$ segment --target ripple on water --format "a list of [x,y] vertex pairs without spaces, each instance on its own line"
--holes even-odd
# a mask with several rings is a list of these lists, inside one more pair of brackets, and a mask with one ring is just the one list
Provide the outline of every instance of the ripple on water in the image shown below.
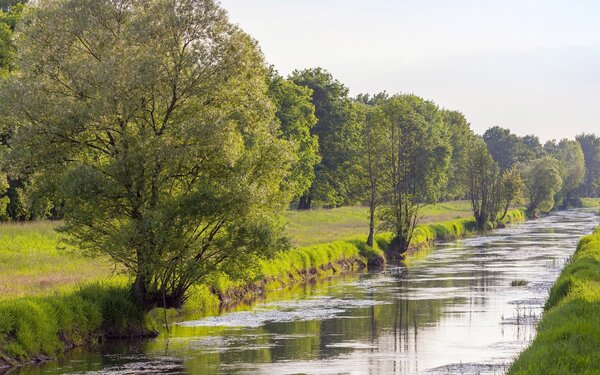
[[258,327],[263,326],[268,323],[276,323],[297,321],[318,320],[330,319],[351,309],[372,306],[391,302],[387,302],[367,299],[345,299],[326,297],[316,297],[302,300],[294,300],[275,302],[265,305],[265,308],[255,309],[251,311],[244,311],[228,313],[221,316],[209,317],[198,320],[188,321],[178,323],[178,325],[186,327]]
[[119,365],[110,366],[98,371],[91,371],[77,372],[74,374],[97,375],[117,375],[160,374],[186,374],[186,370],[181,359],[167,357],[144,361],[135,361]]

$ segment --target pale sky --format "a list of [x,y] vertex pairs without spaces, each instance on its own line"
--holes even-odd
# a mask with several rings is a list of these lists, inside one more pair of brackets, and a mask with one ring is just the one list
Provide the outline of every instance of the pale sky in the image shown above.
[[350,88],[352,95],[365,92],[413,93],[436,102],[441,106],[463,112],[478,134],[495,125],[509,128],[518,135],[535,134],[543,141],[554,138],[572,137],[581,132],[600,132],[600,1],[537,1],[415,0],[409,1],[371,0],[220,0],[232,20],[258,40],[268,62],[285,75],[296,69],[320,66],[328,70],[339,80]]

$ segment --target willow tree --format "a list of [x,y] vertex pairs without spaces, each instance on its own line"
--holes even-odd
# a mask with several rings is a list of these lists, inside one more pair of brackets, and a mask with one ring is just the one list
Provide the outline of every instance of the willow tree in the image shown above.
[[360,176],[359,183],[365,187],[363,189],[369,209],[369,230],[367,238],[367,245],[373,247],[376,227],[376,211],[384,202],[384,196],[383,191],[386,177],[386,173],[385,169],[390,150],[389,139],[387,132],[389,127],[386,116],[379,105],[371,106],[361,103],[356,103],[361,125],[361,139],[359,150],[361,156],[357,165],[358,176]]
[[500,210],[500,169],[498,165],[491,156],[485,143],[481,139],[475,138],[469,143],[468,160],[468,194],[474,217],[476,226],[478,230],[486,230],[496,219]]
[[417,225],[422,217],[422,208],[439,200],[447,183],[447,176],[451,154],[451,148],[447,139],[447,132],[439,109],[435,104],[413,95],[395,95],[386,100],[382,105],[382,109],[387,119],[387,149],[388,155],[385,166],[386,182],[383,192],[385,203],[381,210],[382,227],[392,231],[394,235],[390,248],[391,251],[402,253],[406,251],[410,245]]
[[254,260],[281,245],[279,211],[286,198],[279,191],[293,158],[287,141],[279,139],[272,105],[267,96],[266,69],[261,52],[251,38],[229,22],[224,11],[212,0],[58,0],[39,2],[26,17],[19,38],[17,62],[21,73],[2,88],[0,101],[13,113],[17,124],[9,161],[13,167],[31,166],[58,181],[59,191],[65,202],[65,230],[84,251],[108,255],[133,275],[133,296],[144,309],[157,306],[178,307],[185,301],[189,287],[213,270],[233,271],[251,268]]

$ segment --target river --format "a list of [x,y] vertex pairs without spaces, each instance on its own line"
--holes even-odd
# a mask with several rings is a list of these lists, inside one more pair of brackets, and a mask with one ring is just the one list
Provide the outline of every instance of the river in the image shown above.
[[[251,306],[210,318],[196,319],[190,317],[152,341],[112,342],[96,351],[74,350],[62,360],[18,370],[14,374],[149,374],[153,373],[240,374],[502,374],[516,355],[525,348],[535,335],[535,328],[550,287],[573,252],[580,237],[590,233],[600,220],[592,211],[581,209],[554,213],[543,218],[495,231],[487,235],[439,244],[409,260],[406,264],[390,267],[384,271],[342,275],[290,290],[270,294]],[[526,280],[525,286],[510,286],[514,280]]]

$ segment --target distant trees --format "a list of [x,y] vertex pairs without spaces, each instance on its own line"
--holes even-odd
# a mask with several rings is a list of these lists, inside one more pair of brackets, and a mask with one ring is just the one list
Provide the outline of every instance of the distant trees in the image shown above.
[[496,126],[489,129],[484,133],[483,138],[487,146],[489,152],[492,157],[498,164],[501,170],[505,170],[513,166],[515,163],[519,161],[520,146],[520,141],[518,137],[510,132],[510,130]]
[[582,187],[582,193],[584,196],[595,197],[600,196],[600,137],[593,134],[579,134],[576,138],[581,147],[584,157],[586,169],[586,173],[584,183]]
[[279,125],[282,138],[288,141],[296,158],[291,167],[291,172],[284,181],[282,189],[289,192],[294,199],[298,199],[308,193],[315,177],[314,167],[320,160],[318,137],[310,133],[317,122],[315,114],[315,108],[311,101],[312,97],[311,89],[296,84],[291,80],[283,78],[271,69],[268,79],[268,94],[276,108],[275,117]]
[[316,201],[322,206],[331,207],[339,206],[350,201],[352,196],[351,182],[348,178],[349,172],[354,166],[357,159],[357,148],[360,142],[360,127],[356,112],[347,87],[334,78],[330,73],[320,68],[316,68],[293,72],[289,77],[295,84],[309,88],[312,92],[312,102],[315,107],[315,114],[318,120],[315,126],[311,128],[311,134],[318,137],[320,161],[315,167],[315,177],[308,191],[299,198],[298,209],[310,209]]
[[555,195],[561,190],[563,182],[561,176],[561,170],[559,162],[553,156],[544,156],[544,157],[536,159],[526,164],[523,169],[523,175],[524,183],[527,189],[529,201],[527,208],[528,215],[532,217],[538,216],[540,212],[548,212],[554,207],[555,201]]
[[498,218],[501,220],[505,218],[511,205],[522,203],[523,198],[524,182],[519,168],[515,166],[503,172],[500,181],[500,204],[503,205],[501,214]]
[[554,156],[559,163],[562,181],[563,181],[562,188],[557,194],[555,198],[555,204],[564,207],[580,205],[579,198],[580,188],[584,181],[586,172],[584,155],[580,145],[577,141],[573,140],[563,139],[557,144],[552,141],[547,142],[545,147],[549,155]]
[[[267,95],[267,70],[255,41],[228,22],[225,12],[212,0],[157,0],[145,2],[68,0],[57,2],[40,2],[28,16],[18,48],[19,72],[0,89],[0,105],[16,125],[6,163],[12,168],[35,168],[42,175],[57,181],[58,192],[65,202],[65,229],[81,250],[108,255],[134,276],[133,295],[139,306],[148,309],[155,306],[178,307],[185,301],[189,287],[217,269],[231,273],[257,265],[256,259],[283,247],[279,214],[290,197],[281,188],[297,158],[294,153],[303,141],[311,142],[305,133],[292,137],[294,127],[305,129],[310,125],[303,120],[290,120],[288,137],[282,137],[274,117],[275,109]],[[275,95],[280,105],[286,96],[307,95],[306,91],[285,87],[285,95]],[[311,109],[301,105],[302,110],[310,116]]]
[[443,198],[448,199],[463,199],[467,197],[467,190],[468,157],[469,145],[473,138],[473,133],[468,122],[463,114],[457,111],[442,110],[442,116],[447,132],[452,151],[452,155],[448,172],[448,182],[443,194]]
[[502,171],[506,170],[518,163],[524,163],[543,156],[545,152],[537,136],[531,135],[527,135],[523,137],[519,137],[511,132],[507,129],[496,126],[489,129],[484,133],[483,138],[493,159],[498,163]]

